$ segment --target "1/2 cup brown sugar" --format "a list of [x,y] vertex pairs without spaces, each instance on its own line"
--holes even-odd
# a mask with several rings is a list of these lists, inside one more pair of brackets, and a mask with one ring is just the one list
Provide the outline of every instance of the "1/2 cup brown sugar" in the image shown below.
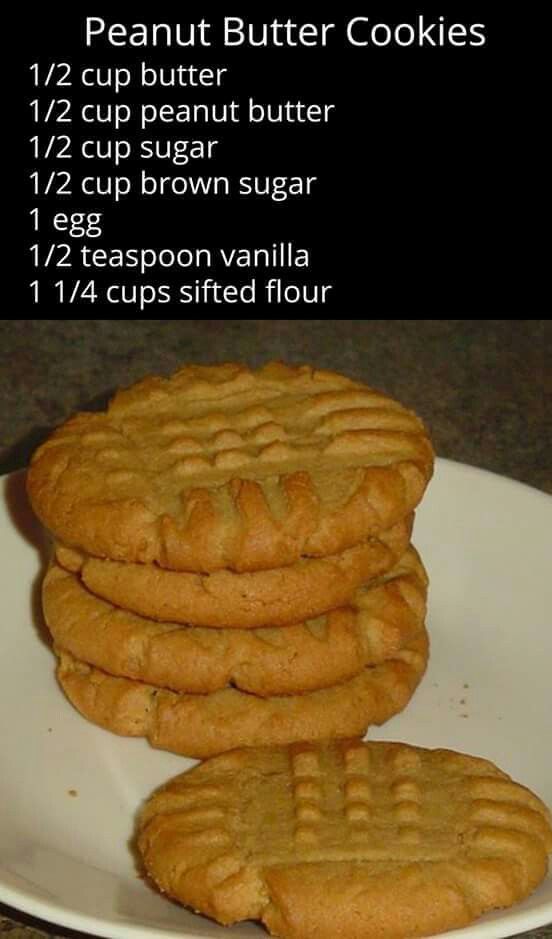
[[155,565],[176,571],[209,572],[225,569],[241,572],[265,570],[295,563],[304,557],[323,557],[341,552],[383,532],[408,516],[420,501],[433,471],[434,454],[423,424],[416,415],[388,397],[364,385],[332,372],[272,363],[256,370],[238,364],[184,367],[169,379],[151,377],[116,395],[106,412],[77,414],[64,424],[37,450],[28,473],[28,492],[35,512],[60,542],[99,558]]

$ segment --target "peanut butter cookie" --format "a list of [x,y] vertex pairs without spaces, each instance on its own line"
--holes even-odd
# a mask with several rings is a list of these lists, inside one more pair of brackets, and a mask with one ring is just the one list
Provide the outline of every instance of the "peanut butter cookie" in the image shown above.
[[434,453],[423,424],[416,415],[388,397],[356,381],[329,371],[272,363],[254,371],[240,364],[184,367],[169,379],[149,377],[115,396],[106,412],[77,414],[59,428],[36,452],[28,473],[28,492],[35,512],[59,541],[96,557],[195,572],[267,570],[298,562],[303,557],[321,557],[341,552],[388,529],[411,513],[420,500],[433,470]]
[[485,760],[444,750],[427,750],[402,744],[353,740],[321,745],[300,744],[283,748],[240,750],[211,759],[168,783],[150,799],[141,813],[138,844],[147,870],[162,892],[226,925],[245,919],[260,919],[272,933],[284,939],[408,939],[465,926],[490,909],[509,906],[529,895],[547,874],[547,852],[552,850],[550,816],[540,799]]

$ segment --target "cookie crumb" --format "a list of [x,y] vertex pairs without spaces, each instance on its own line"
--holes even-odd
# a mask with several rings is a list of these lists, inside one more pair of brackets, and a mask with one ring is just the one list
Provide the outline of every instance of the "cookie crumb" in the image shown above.
[[78,795],[78,791],[75,789],[72,788],[67,790],[67,794],[72,797],[77,797]]

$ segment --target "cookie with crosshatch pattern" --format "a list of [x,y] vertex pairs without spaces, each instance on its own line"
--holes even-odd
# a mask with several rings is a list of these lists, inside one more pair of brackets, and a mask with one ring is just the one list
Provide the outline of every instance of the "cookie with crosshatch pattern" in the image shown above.
[[243,365],[185,366],[168,379],[152,376],[117,394],[105,412],[77,414],[56,430],[35,453],[27,476],[29,497],[36,514],[60,542],[96,557],[195,572],[266,570],[296,563],[303,557],[321,557],[341,552],[385,531],[410,514],[421,499],[433,469],[434,453],[421,419],[398,403],[361,383],[329,371],[271,363],[255,371]]
[[66,652],[59,650],[58,680],[67,697],[80,713],[92,722],[120,735],[146,737],[152,746],[191,757],[204,758],[236,747],[285,744],[299,740],[322,740],[363,734],[370,724],[381,724],[406,707],[426,670],[429,651],[428,633],[424,628],[392,656],[380,664],[367,667],[352,679],[333,686],[297,695],[261,697],[232,688],[225,688],[209,694],[178,693],[130,679],[115,677],[78,661]]
[[395,939],[428,935],[467,925],[486,911],[511,905],[529,895],[547,874],[547,853],[552,850],[550,815],[541,800],[486,760],[445,750],[428,750],[399,743],[348,741],[327,744],[239,750],[208,760],[167,783],[146,802],[139,819],[138,844],[147,873],[164,894],[226,925],[249,918],[261,920],[272,933],[285,939]]
[[356,591],[349,606],[331,611],[313,620],[291,626],[251,630],[221,629],[182,626],[145,619],[104,601],[89,592],[76,575],[53,562],[44,580],[42,591],[44,616],[56,645],[69,651],[74,657],[116,676],[131,678],[179,691],[208,693],[230,685],[261,696],[301,693],[318,689],[349,679],[369,665],[378,664],[392,657],[423,625],[426,612],[427,576],[417,552],[411,547],[393,569],[382,578],[364,585]]

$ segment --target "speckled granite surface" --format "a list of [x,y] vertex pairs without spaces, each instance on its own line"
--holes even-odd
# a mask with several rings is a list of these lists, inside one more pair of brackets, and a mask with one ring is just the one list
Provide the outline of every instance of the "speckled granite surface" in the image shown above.
[[272,357],[336,368],[379,387],[420,412],[430,427],[439,454],[516,478],[552,493],[552,323],[548,321],[282,320],[225,320],[34,321],[0,321],[0,465],[3,473],[25,464],[30,453],[51,427],[77,409],[102,406],[111,390],[151,372],[169,373],[184,361],[208,362],[241,359],[257,364]]
[[[0,935],[5,939],[78,939],[81,937],[85,938],[84,934],[75,932],[70,930],[65,930],[52,932],[48,931],[48,926],[45,924],[39,929],[16,922],[10,918],[3,918],[1,914],[2,907],[0,907]],[[525,934],[525,939],[549,939],[552,934],[552,924]],[[225,931],[221,926],[221,939],[224,939]],[[454,937],[454,933],[450,933],[451,937]]]
[[[241,359],[257,364],[274,357],[335,368],[382,389],[419,412],[428,423],[438,454],[513,477],[552,494],[552,323],[548,321],[408,320],[142,320],[112,321],[0,320],[0,466],[3,473],[25,465],[31,452],[52,427],[77,409],[101,407],[112,390],[151,372],[167,374],[186,361],[213,362]],[[13,939],[32,939],[79,935],[57,927],[50,927],[0,905],[0,934]],[[552,925],[525,934],[533,939],[552,939]]]

